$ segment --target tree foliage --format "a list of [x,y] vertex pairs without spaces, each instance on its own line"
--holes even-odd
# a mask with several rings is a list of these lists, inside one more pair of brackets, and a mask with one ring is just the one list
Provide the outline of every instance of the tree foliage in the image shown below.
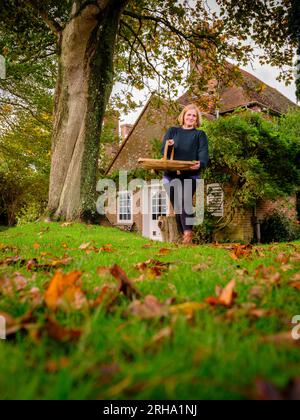
[[[187,66],[192,58],[195,63],[200,62],[204,69],[205,78],[210,78],[214,73],[224,72],[224,59],[234,59],[244,64],[253,57],[254,43],[262,48],[261,61],[281,68],[281,78],[290,81],[292,76],[293,54],[298,41],[291,34],[292,29],[287,23],[294,1],[256,0],[237,2],[230,0],[218,0],[220,12],[211,10],[209,3],[201,0],[187,1],[130,0],[121,17],[116,49],[114,82],[122,83],[123,89],[113,97],[113,103],[127,110],[138,104],[131,88],[142,90],[146,85],[152,92],[154,88],[150,81],[156,80],[155,89],[162,95],[176,95],[177,89],[185,83]],[[76,6],[77,13],[88,4],[93,2],[66,0],[62,1],[52,0],[39,1],[35,0],[4,0],[0,13],[0,52],[6,57],[8,79],[0,81],[0,89],[10,93],[10,99],[15,105],[28,106],[33,113],[36,107],[43,107],[45,98],[54,92],[56,75],[57,57],[59,50],[61,32],[73,16],[71,10]],[[8,99],[1,95],[1,102]]]
[[48,193],[48,187],[50,166],[51,132],[45,128],[45,125],[51,117],[48,113],[38,117],[44,120],[45,124],[37,122],[36,118],[27,116],[25,112],[24,114],[18,116],[18,120],[15,124],[13,129],[0,137],[0,216],[5,219],[8,224],[12,225],[16,222],[17,216],[21,213],[26,213],[27,209],[34,207],[37,209],[39,214],[46,208]]
[[211,164],[206,173],[207,179],[219,180],[223,185],[230,181],[236,190],[232,206],[252,206],[260,199],[275,199],[281,196],[293,195],[300,188],[300,139],[299,135],[300,125],[300,111],[293,111],[282,117],[274,120],[265,119],[261,114],[248,111],[241,113],[236,112],[231,116],[207,123],[206,127],[211,145]]

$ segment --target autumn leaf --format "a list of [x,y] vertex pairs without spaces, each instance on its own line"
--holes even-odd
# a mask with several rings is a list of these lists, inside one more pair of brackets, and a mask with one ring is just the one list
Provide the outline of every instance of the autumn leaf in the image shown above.
[[101,289],[99,294],[92,304],[93,307],[96,307],[100,305],[103,305],[108,312],[112,310],[113,306],[117,300],[119,295],[119,290],[116,286],[112,285],[104,284]]
[[233,279],[226,285],[224,289],[219,289],[218,294],[218,296],[214,297],[209,297],[205,299],[206,303],[212,306],[221,305],[228,307],[232,305],[237,295],[234,289],[236,285],[236,281]]
[[179,304],[170,306],[169,310],[171,314],[180,314],[180,313],[184,314],[187,318],[192,318],[195,312],[201,310],[203,310],[206,306],[205,304],[196,302],[186,302]]
[[126,311],[125,315],[132,315],[142,319],[160,318],[168,316],[168,306],[160,302],[155,296],[151,295],[147,295],[143,302],[139,300],[134,300],[129,306]]
[[234,279],[230,281],[222,291],[219,297],[219,302],[225,306],[231,306],[236,296],[234,289],[236,285],[236,281]]
[[52,279],[48,288],[45,294],[45,301],[48,308],[55,310],[59,307],[63,307],[66,309],[70,308],[75,309],[81,309],[87,306],[87,300],[84,293],[81,289],[81,280],[82,272],[74,271],[68,274],[64,274],[60,271],[57,271]]
[[136,298],[141,296],[141,294],[135,287],[132,282],[127,276],[125,272],[116,264],[115,264],[111,267],[110,271],[113,276],[118,280],[119,284],[119,291],[123,293],[128,299],[132,300]]
[[193,272],[202,271],[207,269],[211,266],[205,263],[200,263],[202,264],[198,264],[192,267],[192,270]]
[[5,265],[14,265],[19,263],[22,266],[26,264],[26,261],[20,257],[18,256],[11,256],[13,257],[8,257],[0,262],[0,266]]
[[158,253],[157,255],[168,255],[171,251],[171,249],[167,248],[161,248]]
[[242,257],[249,257],[252,253],[253,247],[251,244],[245,245],[243,245],[237,244],[233,246],[233,251],[234,252],[230,253],[230,257],[235,260],[236,260]]
[[57,258],[49,259],[49,261],[45,263],[41,264],[40,264],[36,258],[32,259],[27,262],[27,270],[30,271],[35,271],[39,270],[50,271],[51,269],[60,267],[65,266],[69,264],[73,261],[73,258],[69,257],[64,257],[66,258]]
[[135,265],[134,267],[144,274],[134,281],[151,280],[161,277],[164,271],[168,270],[170,263],[164,263],[157,260],[152,259],[148,260],[148,261],[136,264]]
[[79,340],[83,332],[81,329],[69,328],[64,327],[59,324],[54,318],[48,317],[47,318],[46,323],[40,331],[40,334],[47,333],[49,337],[57,341],[62,342],[74,342]]

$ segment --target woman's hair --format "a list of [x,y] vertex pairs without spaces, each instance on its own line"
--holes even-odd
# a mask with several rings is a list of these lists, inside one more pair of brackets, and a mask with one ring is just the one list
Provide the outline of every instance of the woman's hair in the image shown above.
[[200,127],[200,126],[202,123],[202,118],[201,113],[198,107],[194,104],[190,104],[190,105],[185,106],[178,118],[179,123],[182,127],[184,124],[184,118],[186,113],[191,110],[195,110],[197,114],[197,121],[195,127]]

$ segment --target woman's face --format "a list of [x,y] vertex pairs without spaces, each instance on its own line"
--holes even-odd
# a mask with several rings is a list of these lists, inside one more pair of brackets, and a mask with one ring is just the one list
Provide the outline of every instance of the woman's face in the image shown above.
[[196,110],[192,110],[194,109],[187,111],[184,116],[184,126],[187,127],[195,127],[197,122],[197,114]]

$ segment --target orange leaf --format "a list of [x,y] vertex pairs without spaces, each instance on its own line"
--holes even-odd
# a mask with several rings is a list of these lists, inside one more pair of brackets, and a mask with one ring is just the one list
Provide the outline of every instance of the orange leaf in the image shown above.
[[68,274],[64,274],[60,271],[57,271],[52,279],[48,288],[45,294],[45,300],[46,304],[50,309],[55,310],[60,306],[64,306],[71,307],[76,309],[80,309],[87,304],[86,298],[81,288],[80,280],[83,272],[75,271]]
[[231,280],[223,290],[221,293],[219,297],[219,302],[225,306],[231,306],[236,295],[234,291],[234,289],[236,285],[236,281],[234,279],[232,280]]

